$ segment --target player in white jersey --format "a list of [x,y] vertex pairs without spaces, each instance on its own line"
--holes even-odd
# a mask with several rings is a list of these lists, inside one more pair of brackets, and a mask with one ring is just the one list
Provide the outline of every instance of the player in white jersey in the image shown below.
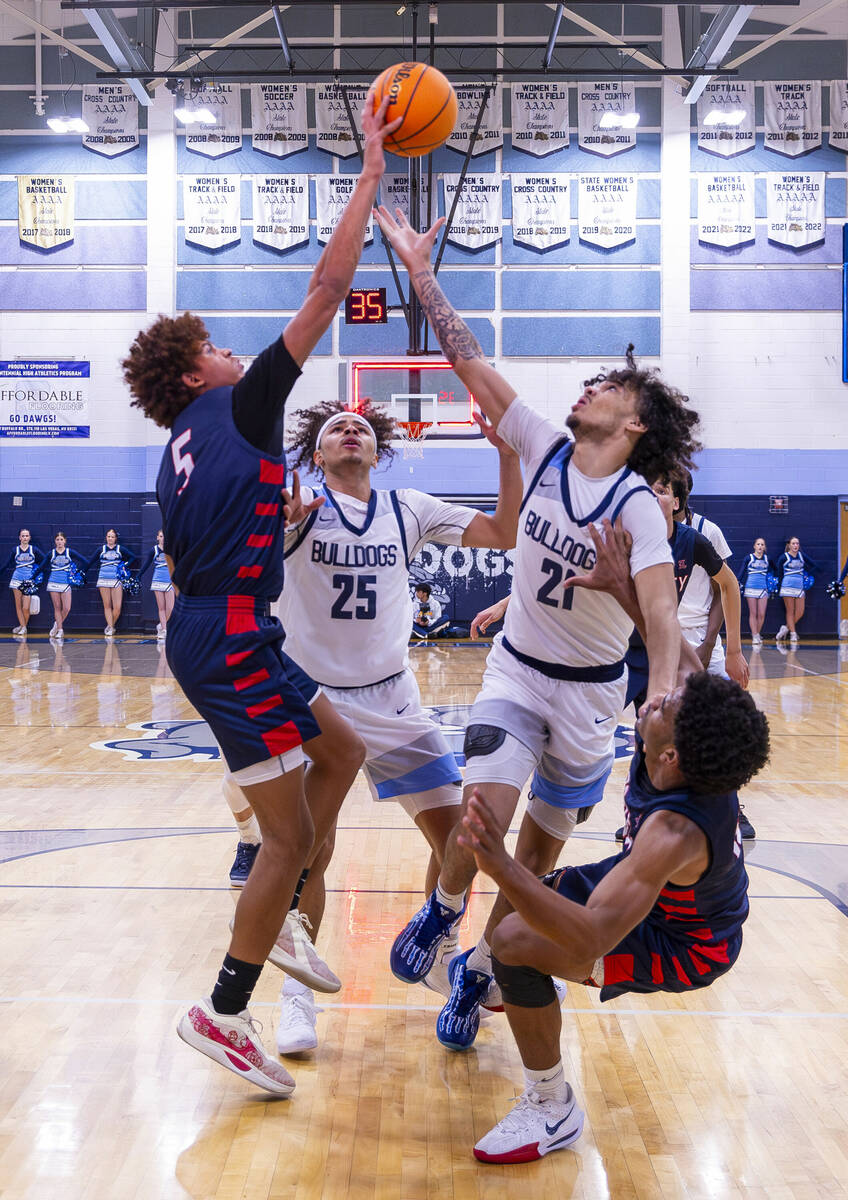
[[[648,614],[649,700],[674,685],[680,646],[675,584],[663,515],[645,480],[691,463],[698,419],[681,395],[649,372],[636,369],[629,350],[627,368],[589,381],[566,421],[570,435],[535,413],[485,360],[478,343],[442,293],[429,262],[440,222],[418,235],[399,212],[397,220],[381,208],[378,223],[403,262],[444,353],[499,433],[520,455],[527,477],[519,525],[512,594],[503,633],[496,637],[466,735],[465,801],[480,784],[504,829],[508,827],[524,783],[532,776],[531,799],[518,836],[517,858],[537,874],[551,869],[581,809],[599,801],[613,760],[613,737],[626,689],[625,654],[633,624],[612,597],[563,588],[565,580],[591,572],[596,557],[589,529],[604,518],[620,522],[632,539],[631,570],[643,613]],[[397,938],[391,951],[392,972],[410,983],[420,979],[464,911],[466,890],[477,872],[473,857],[457,840],[453,831],[434,894]],[[451,1049],[467,1048],[477,1034],[480,1001],[492,1002],[491,954],[486,934],[476,948],[456,957],[450,965],[452,993],[437,1022],[437,1037]],[[500,917],[498,900],[487,934]]]
[[[694,647],[704,669],[713,674],[725,675],[727,666],[720,631],[723,621],[723,613],[720,594],[703,568],[696,566],[693,570],[689,583],[680,603],[678,614],[680,625],[685,637]],[[675,495],[679,506],[674,515],[674,520],[688,524],[707,537],[722,560],[728,562],[733,554],[719,526],[702,515],[693,512],[688,505],[688,496],[692,489],[692,475],[684,475],[675,484]],[[737,666],[734,662],[729,674],[739,682]]]

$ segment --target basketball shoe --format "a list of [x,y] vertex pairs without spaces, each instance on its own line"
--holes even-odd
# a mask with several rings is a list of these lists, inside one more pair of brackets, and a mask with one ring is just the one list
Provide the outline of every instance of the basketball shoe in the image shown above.
[[747,817],[741,804],[739,807],[739,819],[738,819],[740,834],[743,840],[752,840],[756,838],[756,831]]
[[406,983],[418,983],[430,972],[440,945],[463,915],[466,905],[458,912],[438,903],[435,890],[426,903],[412,919],[394,941],[390,956],[391,971],[397,978]]
[[473,1044],[479,1030],[481,1002],[486,996],[493,978],[489,973],[467,968],[466,962],[473,950],[468,950],[454,958],[450,964],[448,972],[452,990],[447,1003],[442,1009],[437,1020],[436,1031],[438,1040],[448,1048],[459,1051],[467,1049]]
[[279,1096],[289,1096],[294,1091],[295,1081],[282,1065],[267,1055],[257,1035],[256,1025],[246,1009],[235,1015],[220,1014],[215,1011],[209,998],[204,998],[194,1005],[181,1019],[177,1027],[177,1033],[182,1040],[234,1073],[255,1084],[262,1089]]
[[[268,961],[307,987],[326,993],[338,992],[341,987],[341,981],[317,953],[307,930],[312,927],[308,917],[297,910],[290,910],[276,941],[267,957]],[[229,925],[231,932],[234,926],[234,918]]]
[[316,1014],[324,1010],[316,1006],[311,990],[300,985],[302,990],[288,992],[288,983],[281,994],[281,1012],[276,1034],[277,1049],[280,1055],[295,1054],[315,1049],[318,1044],[316,1025]]
[[543,1098],[530,1088],[516,1099],[513,1109],[474,1146],[474,1155],[479,1161],[495,1163],[522,1163],[536,1160],[553,1151],[566,1148],[578,1139],[583,1129],[584,1115],[577,1103],[570,1085],[566,1085],[567,1093],[565,1100]]
[[229,878],[231,886],[239,888],[244,887],[262,843],[249,843],[240,841],[237,846],[235,859],[229,873]]
[[788,626],[783,623],[775,636],[777,641],[780,641],[785,639],[789,633]]
[[452,991],[449,977],[449,968],[451,960],[459,953],[458,935],[452,933],[443,940],[439,947],[431,969],[421,981],[426,988],[448,998]]

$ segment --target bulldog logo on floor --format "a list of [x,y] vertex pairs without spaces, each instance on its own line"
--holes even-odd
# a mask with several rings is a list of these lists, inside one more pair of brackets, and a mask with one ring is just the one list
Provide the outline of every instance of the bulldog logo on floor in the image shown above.
[[136,761],[141,760],[206,762],[216,760],[221,757],[218,745],[207,723],[202,720],[185,721],[160,721],[130,724],[127,729],[140,731],[138,736],[116,740],[91,743],[92,748],[120,752],[125,760]]

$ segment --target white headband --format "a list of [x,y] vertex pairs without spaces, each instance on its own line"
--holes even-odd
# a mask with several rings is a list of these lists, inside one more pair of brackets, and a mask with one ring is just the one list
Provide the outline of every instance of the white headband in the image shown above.
[[315,444],[316,450],[320,449],[321,441],[328,428],[341,419],[348,420],[352,420],[365,428],[372,439],[375,453],[377,448],[377,440],[374,431],[368,421],[359,414],[351,411],[344,410],[333,414],[327,419],[320,428],[317,435]]

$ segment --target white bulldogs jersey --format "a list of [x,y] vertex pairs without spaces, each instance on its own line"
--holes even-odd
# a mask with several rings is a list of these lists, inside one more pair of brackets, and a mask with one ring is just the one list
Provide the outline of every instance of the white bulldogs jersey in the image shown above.
[[[692,572],[689,583],[679,605],[678,618],[682,629],[698,629],[706,624],[712,601],[712,585],[709,577],[702,567],[696,566]],[[698,514],[692,514],[691,526],[707,537],[720,557],[724,560],[731,558],[731,550],[720,528],[713,522]]]
[[564,433],[516,398],[502,418],[497,431],[520,455],[529,481],[520,513],[512,595],[506,615],[503,638],[513,649],[541,663],[583,668],[615,663],[624,657],[634,624],[609,594],[585,589],[563,589],[563,580],[590,572],[596,557],[587,526],[591,520],[597,527],[605,516],[613,522],[619,517],[633,539],[630,573],[634,576],[647,567],[671,561],[664,516],[643,478],[626,468],[605,478],[589,478],[578,471],[570,461],[573,446]]
[[[414,615],[408,580],[408,564],[427,541],[460,546],[465,529],[477,513],[473,508],[446,503],[410,488],[393,491],[372,489],[368,504],[324,486],[325,503],[298,526],[285,531],[286,574],[279,615],[286,633],[285,652],[317,682],[336,688],[367,687],[402,671],[408,663],[408,644]],[[315,493],[303,487],[302,494],[308,502]]]

